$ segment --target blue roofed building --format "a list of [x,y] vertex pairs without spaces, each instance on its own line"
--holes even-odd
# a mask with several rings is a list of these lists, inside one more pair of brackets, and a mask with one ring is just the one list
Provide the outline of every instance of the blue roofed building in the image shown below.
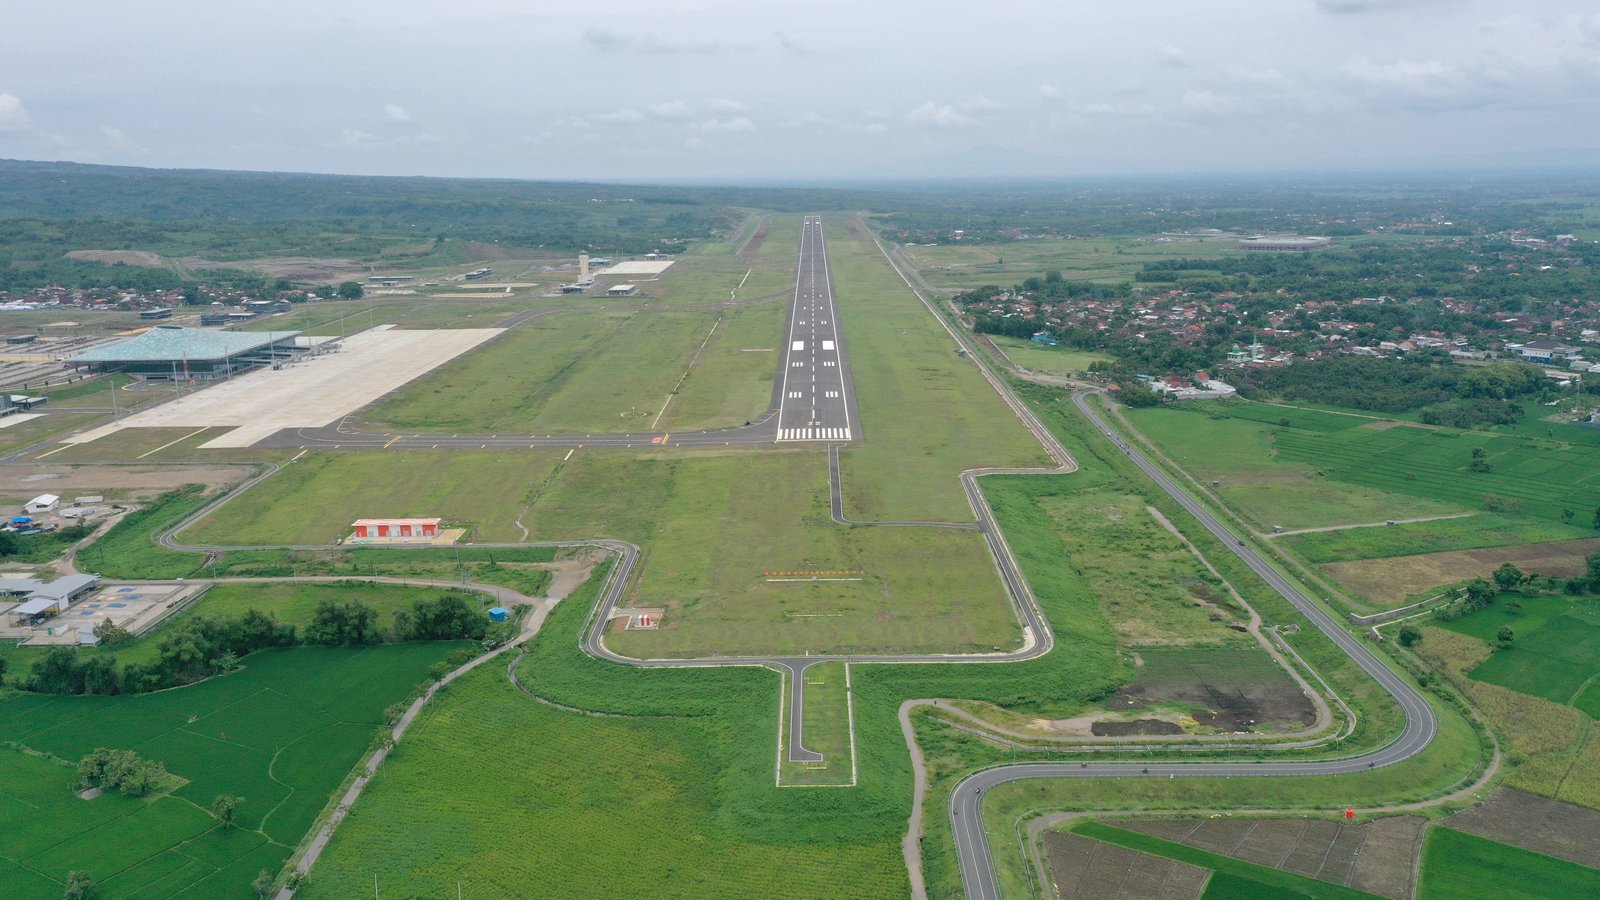
[[298,331],[240,332],[170,326],[158,326],[136,336],[95,347],[67,360],[74,367],[96,372],[120,372],[151,379],[200,380],[220,378],[259,366],[293,358],[304,351],[297,344]]

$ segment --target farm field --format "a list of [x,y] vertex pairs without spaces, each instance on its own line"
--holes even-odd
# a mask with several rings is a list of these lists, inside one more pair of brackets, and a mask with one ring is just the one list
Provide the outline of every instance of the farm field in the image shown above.
[[1289,871],[1239,859],[1132,830],[1095,821],[1086,821],[1076,825],[1071,833],[1210,870],[1212,874],[1202,897],[1218,900],[1242,897],[1316,898],[1323,900],[1351,900],[1374,897],[1374,894]]
[[1419,817],[1391,816],[1355,825],[1328,819],[1293,818],[1273,819],[1228,818],[1218,819],[1132,819],[1115,822],[1117,828],[1259,865],[1386,897],[1410,898],[1414,887],[1414,865],[1428,821]]
[[1146,262],[1174,258],[1220,258],[1236,252],[1234,240],[1211,241],[1191,240],[1159,243],[1153,240],[1111,239],[1032,240],[1001,244],[942,243],[937,245],[904,245],[903,252],[932,286],[939,290],[962,291],[986,285],[1008,287],[1050,269],[1060,271],[1065,280],[1112,283],[1128,281]]
[[1093,362],[1112,360],[1109,354],[1063,347],[1050,347],[1027,340],[991,334],[989,338],[1016,366],[1040,372],[1054,373],[1085,372]]
[[[1330,486],[1331,474],[1319,474],[1317,461],[1292,458],[1282,450],[1282,435],[1292,433],[1316,442],[1357,429],[1365,420],[1322,413],[1284,410],[1286,420],[1300,425],[1292,427],[1253,421],[1234,412],[1261,410],[1257,404],[1226,404],[1226,419],[1211,405],[1185,405],[1124,411],[1129,421],[1197,479],[1220,482],[1214,491],[1261,532],[1279,526],[1291,530],[1463,513],[1463,507],[1394,489],[1374,488],[1344,482]],[[1308,430],[1334,427],[1337,431]]]
[[1419,594],[1476,577],[1487,577],[1502,564],[1510,562],[1526,572],[1561,578],[1582,574],[1586,571],[1585,557],[1600,548],[1600,538],[1436,553],[1322,564],[1321,569],[1353,592],[1381,606],[1393,606]]
[[1534,900],[1538,898],[1600,896],[1600,870],[1500,843],[1449,828],[1432,828],[1429,832],[1422,860],[1420,887],[1423,900],[1443,899],[1456,900]]
[[1600,718],[1600,690],[1594,690],[1594,677],[1600,674],[1600,601],[1503,595],[1494,606],[1451,621],[1439,623],[1441,627],[1488,642],[1494,641],[1501,626],[1513,628],[1514,638],[1512,645],[1498,650],[1467,672],[1469,677],[1562,704],[1570,704],[1594,718]]
[[[11,837],[0,857],[0,882],[28,887],[11,896],[59,897],[68,871],[84,869],[101,885],[100,897],[146,896],[255,897],[249,885],[262,869],[276,873],[336,788],[366,750],[387,706],[405,697],[429,667],[459,644],[425,643],[382,646],[358,650],[318,648],[261,651],[246,658],[240,671],[183,688],[130,697],[64,697],[11,693],[0,700],[0,738],[65,761],[0,748],[0,824]],[[113,793],[85,802],[72,793],[75,760],[99,746],[132,749],[184,780],[170,795],[138,800]],[[243,797],[234,829],[222,829],[206,809],[223,792]]]
[[864,441],[851,444],[841,456],[847,517],[863,521],[894,520],[970,521],[973,516],[958,482],[959,472],[969,467],[1049,465],[1048,458],[971,362],[957,357],[949,335],[904,284],[856,221],[826,218],[830,258],[837,285],[837,304],[858,401]]

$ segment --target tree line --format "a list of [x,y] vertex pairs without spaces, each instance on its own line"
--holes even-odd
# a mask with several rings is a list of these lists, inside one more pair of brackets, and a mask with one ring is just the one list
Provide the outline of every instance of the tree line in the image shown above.
[[[303,632],[270,614],[253,608],[236,617],[193,616],[180,621],[159,641],[154,661],[119,663],[114,653],[81,654],[76,647],[55,646],[34,664],[18,686],[38,693],[110,695],[147,692],[190,683],[235,669],[244,656],[262,649],[300,645],[361,646],[392,640],[503,640],[511,636],[509,623],[491,625],[481,610],[457,593],[423,599],[395,613],[391,631],[381,628],[377,609],[358,600],[320,600]],[[127,632],[115,627],[96,630],[109,650],[133,640]]]

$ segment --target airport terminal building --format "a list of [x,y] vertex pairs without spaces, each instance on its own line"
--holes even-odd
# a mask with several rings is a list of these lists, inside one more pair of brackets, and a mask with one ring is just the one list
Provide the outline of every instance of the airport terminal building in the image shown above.
[[92,372],[119,372],[151,380],[207,380],[223,378],[257,367],[295,358],[306,349],[297,345],[298,331],[233,332],[162,325],[130,338],[95,347],[66,361],[76,368]]

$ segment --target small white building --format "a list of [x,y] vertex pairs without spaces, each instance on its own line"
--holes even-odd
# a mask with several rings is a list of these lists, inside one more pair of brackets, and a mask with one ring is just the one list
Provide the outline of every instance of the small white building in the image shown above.
[[28,502],[24,508],[25,512],[32,514],[50,512],[56,509],[60,501],[59,496],[51,494],[41,494]]
[[607,289],[607,296],[613,297],[626,296],[632,295],[636,289],[636,285],[630,284],[617,284]]

